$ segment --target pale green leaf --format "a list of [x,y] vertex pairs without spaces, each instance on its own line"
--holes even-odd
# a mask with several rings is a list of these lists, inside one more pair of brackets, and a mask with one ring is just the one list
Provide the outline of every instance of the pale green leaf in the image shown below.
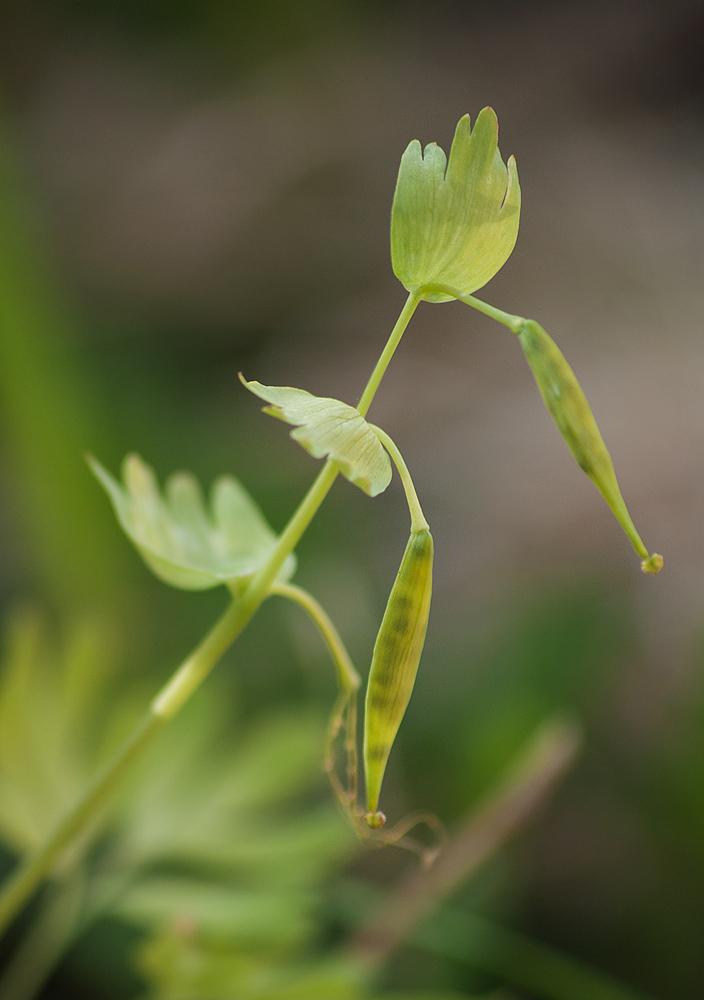
[[391,466],[388,456],[376,435],[366,421],[355,408],[336,399],[316,396],[298,388],[265,386],[256,381],[248,381],[240,376],[243,383],[249,390],[272,405],[265,407],[264,411],[296,427],[290,435],[316,458],[330,457],[337,465],[344,476],[370,496],[376,496],[386,489],[391,479]]
[[[152,469],[135,454],[127,456],[123,465],[124,486],[119,484],[96,459],[89,458],[90,466],[110,497],[121,526],[155,574],[167,583],[183,589],[202,590],[224,583],[234,590],[242,589],[267,560],[277,539],[253,500],[236,479],[227,476],[219,478],[213,485],[209,509],[205,504],[199,484],[189,473],[175,473],[167,482],[162,495]],[[295,560],[292,555],[286,561],[277,579],[288,580],[295,570]]]
[[486,284],[504,264],[512,252],[517,238],[520,212],[520,190],[514,158],[510,157],[506,168],[498,149],[498,122],[492,108],[485,108],[479,114],[472,130],[468,114],[458,123],[447,166],[444,151],[433,142],[422,151],[417,139],[411,143],[402,157],[392,210],[391,249],[394,273],[410,292],[430,286],[422,297],[430,301],[446,301],[452,298],[448,293],[431,290],[433,285],[450,286],[462,294],[469,294]]

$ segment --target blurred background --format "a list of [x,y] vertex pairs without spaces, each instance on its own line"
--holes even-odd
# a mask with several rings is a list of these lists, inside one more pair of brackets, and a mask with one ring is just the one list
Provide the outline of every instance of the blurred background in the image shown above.
[[[489,864],[454,902],[657,998],[691,1000],[704,996],[704,731],[702,517],[704,502],[704,5],[696,0],[405,2],[401,0],[4,0],[0,21],[0,586],[6,632],[40,628],[49,652],[86,626],[96,634],[95,670],[109,672],[108,691],[125,690],[141,706],[224,607],[223,593],[185,594],[154,581],[130,549],[82,458],[90,450],[115,472],[125,453],[135,449],[163,476],[188,468],[207,486],[220,472],[237,474],[279,531],[318,469],[240,385],[236,375],[355,402],[406,296],[389,266],[389,215],[399,158],[411,138],[448,147],[459,116],[491,104],[499,117],[501,153],[517,157],[523,195],[521,232],[513,256],[479,297],[544,324],[580,377],[612,455],[626,501],[647,547],[666,557],[662,575],[647,579],[608,508],[572,460],[543,406],[521,351],[507,330],[457,303],[419,308],[370,414],[395,439],[408,462],[436,541],[435,591],[428,639],[414,697],[389,766],[386,811],[395,816],[429,807],[451,825],[486,792],[535,727],[552,712],[568,712],[585,727],[585,747],[575,767],[531,829]],[[299,547],[299,582],[323,599],[363,673],[409,528],[398,481],[376,501],[340,481]],[[334,679],[315,635],[295,611],[270,602],[210,680],[222,718],[221,757],[237,732],[271,724],[285,756],[286,724],[311,716],[312,750],[301,765],[316,771],[321,722],[334,697]],[[71,947],[42,996],[126,1000],[146,989],[132,957],[139,926],[105,918]],[[487,996],[506,985],[501,972],[409,945],[384,974],[390,988],[452,989]],[[351,879],[382,883],[403,871],[410,861],[393,850],[362,860],[334,833],[316,916],[322,936],[340,934],[340,898]],[[327,791],[312,778],[299,809],[326,808]],[[5,869],[22,845],[7,823]],[[512,997],[559,996],[509,983]]]

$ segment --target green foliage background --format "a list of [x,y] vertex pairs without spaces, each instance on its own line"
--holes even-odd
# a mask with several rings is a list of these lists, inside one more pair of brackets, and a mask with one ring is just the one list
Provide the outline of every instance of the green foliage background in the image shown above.
[[[436,588],[424,664],[388,771],[388,813],[431,808],[451,825],[488,791],[543,718],[566,710],[585,725],[586,745],[578,765],[532,828],[498,856],[393,960],[378,984],[379,995],[432,1000],[455,997],[692,998],[702,995],[704,690],[701,680],[701,323],[702,83],[696,12],[685,3],[608,4],[283,2],[133,3],[126,0],[7,4],[2,16],[3,115],[0,125],[0,577],[5,655],[0,691],[0,825],[4,871],[61,811],[223,606],[221,593],[183,594],[156,582],[129,549],[82,459],[91,450],[112,469],[134,448],[164,475],[188,467],[205,483],[225,471],[238,475],[279,530],[313,478],[316,464],[260,413],[236,375],[354,401],[403,301],[388,260],[388,218],[399,156],[411,137],[447,143],[459,115],[491,103],[500,115],[502,152],[517,155],[525,205],[518,248],[485,297],[564,332],[561,345],[585,383],[639,527],[667,561],[661,578],[642,579],[626,544],[549,425],[510,336],[455,305],[427,307],[408,332],[371,416],[395,437],[408,459],[436,539]],[[337,816],[319,772],[323,722],[334,696],[334,677],[316,637],[296,611],[267,604],[119,799],[86,871],[72,869],[44,895],[56,930],[81,912],[91,925],[70,946],[41,996],[79,1000],[361,997],[371,994],[334,955],[352,927],[371,912],[410,863],[399,851],[360,853]],[[301,582],[323,598],[363,672],[408,530],[400,487],[375,501],[339,482],[298,550]],[[1,952],[8,958],[28,918]],[[49,925],[46,950],[62,944]]]

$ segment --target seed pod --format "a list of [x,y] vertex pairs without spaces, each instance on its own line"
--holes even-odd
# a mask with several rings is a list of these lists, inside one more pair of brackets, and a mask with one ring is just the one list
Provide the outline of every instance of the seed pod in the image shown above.
[[432,589],[433,539],[426,527],[411,534],[390,595],[374,648],[368,683],[365,710],[364,757],[368,814],[364,817],[367,825],[375,829],[383,824],[385,818],[377,810],[383,777],[392,745],[410,699],[425,639]]
[[642,560],[641,567],[645,573],[657,573],[662,567],[662,557],[656,554],[650,555],[641,540],[626,507],[616,477],[612,461],[585,395],[574,374],[558,347],[538,323],[528,320],[522,324],[518,337],[545,403],[566,443],[580,466],[604,497]]

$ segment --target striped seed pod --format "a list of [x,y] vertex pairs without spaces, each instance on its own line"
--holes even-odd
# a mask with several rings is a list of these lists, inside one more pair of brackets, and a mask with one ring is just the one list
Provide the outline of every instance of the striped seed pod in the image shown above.
[[584,393],[572,370],[557,346],[538,323],[529,320],[522,323],[518,337],[544,401],[560,432],[579,465],[603,495],[642,561],[641,567],[645,573],[657,573],[663,566],[662,556],[655,554],[649,555],[633,523],[622,496],[611,459]]
[[365,821],[370,828],[376,829],[383,825],[385,817],[377,810],[383,777],[392,745],[410,699],[424,643],[429,613],[432,585],[433,539],[428,529],[411,532],[399,570],[390,595],[374,648],[365,703],[364,757],[367,804]]

